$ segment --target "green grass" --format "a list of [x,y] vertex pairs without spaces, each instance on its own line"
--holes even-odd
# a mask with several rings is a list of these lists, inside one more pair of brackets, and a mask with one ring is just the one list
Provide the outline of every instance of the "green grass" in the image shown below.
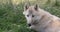
[[[0,32],[36,32],[27,28],[26,20],[22,12],[23,12],[23,9],[24,3],[20,3],[18,6],[14,6],[16,8],[14,8],[13,9],[13,5],[9,4],[0,4]],[[55,6],[57,5],[53,6],[49,6],[47,5],[46,7],[46,5],[43,7],[42,8],[46,10],[52,14],[57,16],[60,17],[60,6]]]
[[21,3],[21,4],[17,6],[13,9],[12,5],[10,4],[4,4],[0,5],[1,9],[0,7],[0,32],[34,32],[32,30],[28,29],[27,28],[26,20],[22,12],[23,12],[23,5],[25,5]]

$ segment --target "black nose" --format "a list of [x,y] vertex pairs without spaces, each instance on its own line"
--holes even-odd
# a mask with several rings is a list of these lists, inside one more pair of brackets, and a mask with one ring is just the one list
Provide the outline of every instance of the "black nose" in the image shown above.
[[31,24],[28,24],[28,26],[31,26]]

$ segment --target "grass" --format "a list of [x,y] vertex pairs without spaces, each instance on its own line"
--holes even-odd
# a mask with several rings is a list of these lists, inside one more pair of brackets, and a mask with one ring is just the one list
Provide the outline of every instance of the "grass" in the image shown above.
[[[0,4],[0,32],[35,32],[35,31],[28,29],[27,28],[26,20],[23,14],[22,15],[24,3],[21,3],[17,6],[12,7],[14,6],[10,4]],[[53,6],[47,6],[41,7],[46,10],[52,14],[57,16],[60,17],[60,6],[55,6],[57,5]]]
[[0,5],[1,9],[0,7],[0,32],[34,32],[32,30],[28,29],[27,30],[26,20],[23,14],[22,15],[23,9],[23,5],[25,5],[21,3],[21,4],[17,6],[13,9],[12,5],[10,4],[4,4]]

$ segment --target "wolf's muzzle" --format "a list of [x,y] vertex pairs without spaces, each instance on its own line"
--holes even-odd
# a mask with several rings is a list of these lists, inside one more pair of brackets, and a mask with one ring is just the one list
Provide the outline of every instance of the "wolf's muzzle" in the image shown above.
[[28,24],[29,28],[31,25],[32,24]]

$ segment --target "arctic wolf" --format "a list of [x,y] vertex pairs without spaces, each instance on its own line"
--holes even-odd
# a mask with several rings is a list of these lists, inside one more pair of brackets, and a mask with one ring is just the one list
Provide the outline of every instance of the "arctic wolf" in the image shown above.
[[51,14],[48,12],[38,7],[40,6],[36,5],[32,5],[34,6],[30,5],[32,6],[26,5],[25,5],[23,14],[24,14],[27,20],[27,24],[29,25],[29,28],[39,32],[60,32],[60,18]]

